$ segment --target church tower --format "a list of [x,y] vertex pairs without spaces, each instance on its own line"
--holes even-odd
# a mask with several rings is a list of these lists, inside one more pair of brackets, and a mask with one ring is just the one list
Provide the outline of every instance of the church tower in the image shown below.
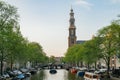
[[70,17],[69,24],[70,22],[69,26],[70,24],[69,28],[69,32],[68,43],[68,47],[70,47],[75,44],[76,44],[76,32],[75,21],[73,9],[71,7]]

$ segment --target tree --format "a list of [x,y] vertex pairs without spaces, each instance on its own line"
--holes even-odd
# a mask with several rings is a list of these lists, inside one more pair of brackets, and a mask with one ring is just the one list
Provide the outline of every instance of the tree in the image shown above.
[[93,39],[89,40],[90,41],[86,41],[83,45],[84,47],[83,51],[84,50],[82,54],[83,56],[83,61],[88,64],[88,68],[89,70],[89,65],[95,63],[95,69],[96,67],[96,62],[101,58],[100,54],[101,56],[100,52],[101,52],[99,48],[100,40],[99,41],[98,37],[93,37]]
[[89,65],[94,63],[95,63],[95,69],[96,67],[96,63],[102,56],[101,55],[101,51],[99,46],[101,43],[101,38],[97,37],[93,37],[93,39],[87,41],[82,44],[78,44],[71,46],[73,47],[68,48],[67,52],[66,52],[64,60],[67,62],[74,63],[80,63],[81,62],[81,67],[83,64],[82,65],[83,61],[84,63],[88,64],[88,69],[89,67]]
[[74,45],[70,47],[69,47],[65,55],[65,61],[68,63],[73,64],[74,62],[74,65],[76,60],[75,55],[75,45]]
[[49,57],[49,62],[53,64],[54,62],[55,64],[55,55],[54,57],[53,55]]
[[26,61],[34,62],[33,63],[34,65],[33,66],[38,63],[41,63],[47,61],[48,59],[42,48],[42,47],[39,43],[35,42],[28,42],[26,49],[26,58],[24,59],[28,59]]
[[102,55],[104,60],[105,60],[106,64],[107,64],[108,74],[109,76],[110,64],[110,58],[114,55],[118,54],[119,53],[120,43],[120,23],[116,22],[118,21],[114,21],[111,23],[112,24],[103,28],[98,31],[98,35],[97,35],[100,39],[101,37],[102,42],[100,46],[102,46],[100,48],[102,52],[101,55]]
[[113,36],[112,36],[114,40],[115,45],[116,43],[115,49],[116,47],[116,52],[115,52],[118,56],[120,59],[119,54],[120,56],[120,19],[116,20],[113,20],[111,26],[109,27],[113,30],[112,31]]
[[9,33],[7,40],[6,44],[7,43],[6,49],[7,47],[7,54],[10,54],[6,57],[8,58],[8,62],[9,60],[11,64],[11,70],[13,68],[12,64],[13,66],[13,62],[17,61],[17,60],[21,59],[21,55],[23,58],[23,52],[22,54],[23,50],[23,46],[24,48],[23,43],[24,39],[19,31],[20,31],[19,28],[16,28],[16,30],[11,32],[12,33]]
[[[77,44],[75,45],[74,45],[69,48],[68,49],[65,55],[64,61],[73,65],[77,65],[78,66],[81,61],[82,63],[83,57],[82,59],[82,54],[84,50],[83,45],[81,44]],[[81,65],[82,67],[82,64]]]
[[82,64],[80,65],[82,68],[83,64],[83,58],[84,46],[82,44],[78,44],[75,46],[76,48],[75,52],[76,50],[75,54],[75,58],[77,63],[78,66],[80,62]]
[[1,68],[1,76],[3,73],[3,60],[6,60],[7,56],[11,53],[8,52],[9,46],[8,47],[9,43],[8,42],[9,34],[13,32],[14,30],[14,28],[15,30],[18,25],[18,17],[19,17],[17,13],[17,9],[15,7],[5,3],[6,2],[0,1],[0,54]]
[[17,13],[17,8],[13,6],[2,1],[0,1],[0,53],[1,69],[1,76],[3,73],[3,62],[5,61],[9,63],[11,63],[11,70],[13,67],[13,63],[17,62],[22,64],[23,65],[26,61],[30,60],[36,62],[44,62],[47,58],[48,60],[48,58],[43,51],[42,46],[35,42],[30,43],[28,40],[23,37],[20,31],[19,22],[18,24],[19,15]]

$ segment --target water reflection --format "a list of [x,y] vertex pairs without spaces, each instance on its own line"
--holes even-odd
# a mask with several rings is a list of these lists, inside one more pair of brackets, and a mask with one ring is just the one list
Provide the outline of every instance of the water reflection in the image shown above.
[[49,70],[42,70],[37,73],[37,74],[31,76],[33,77],[30,78],[25,79],[27,80],[80,80],[82,79],[78,79],[76,75],[74,74],[69,73],[68,71],[63,69],[59,69],[59,71],[58,69],[56,74],[51,74],[50,75]]
[[38,71],[37,73],[38,74],[32,75],[31,79],[28,80],[44,80],[45,76],[44,71]]
[[68,79],[66,80],[84,80],[83,77],[79,77],[75,74],[68,72],[68,78],[67,76]]
[[67,73],[69,73],[65,70],[57,70],[57,73],[55,74],[51,74],[50,75],[49,70],[45,70],[45,72],[44,70],[45,76],[43,80],[67,80]]

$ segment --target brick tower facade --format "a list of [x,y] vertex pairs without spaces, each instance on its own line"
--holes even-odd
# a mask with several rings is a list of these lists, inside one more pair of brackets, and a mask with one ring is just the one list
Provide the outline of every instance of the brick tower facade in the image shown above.
[[70,22],[69,28],[69,32],[68,43],[68,47],[70,47],[75,44],[76,44],[76,32],[75,21],[73,9],[71,7],[70,17],[69,24]]

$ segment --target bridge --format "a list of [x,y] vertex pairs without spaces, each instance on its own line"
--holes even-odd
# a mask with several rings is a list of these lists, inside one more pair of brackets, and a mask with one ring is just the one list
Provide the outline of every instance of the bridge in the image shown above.
[[40,68],[45,69],[67,69],[68,67],[68,65],[62,64],[44,64],[40,65]]

